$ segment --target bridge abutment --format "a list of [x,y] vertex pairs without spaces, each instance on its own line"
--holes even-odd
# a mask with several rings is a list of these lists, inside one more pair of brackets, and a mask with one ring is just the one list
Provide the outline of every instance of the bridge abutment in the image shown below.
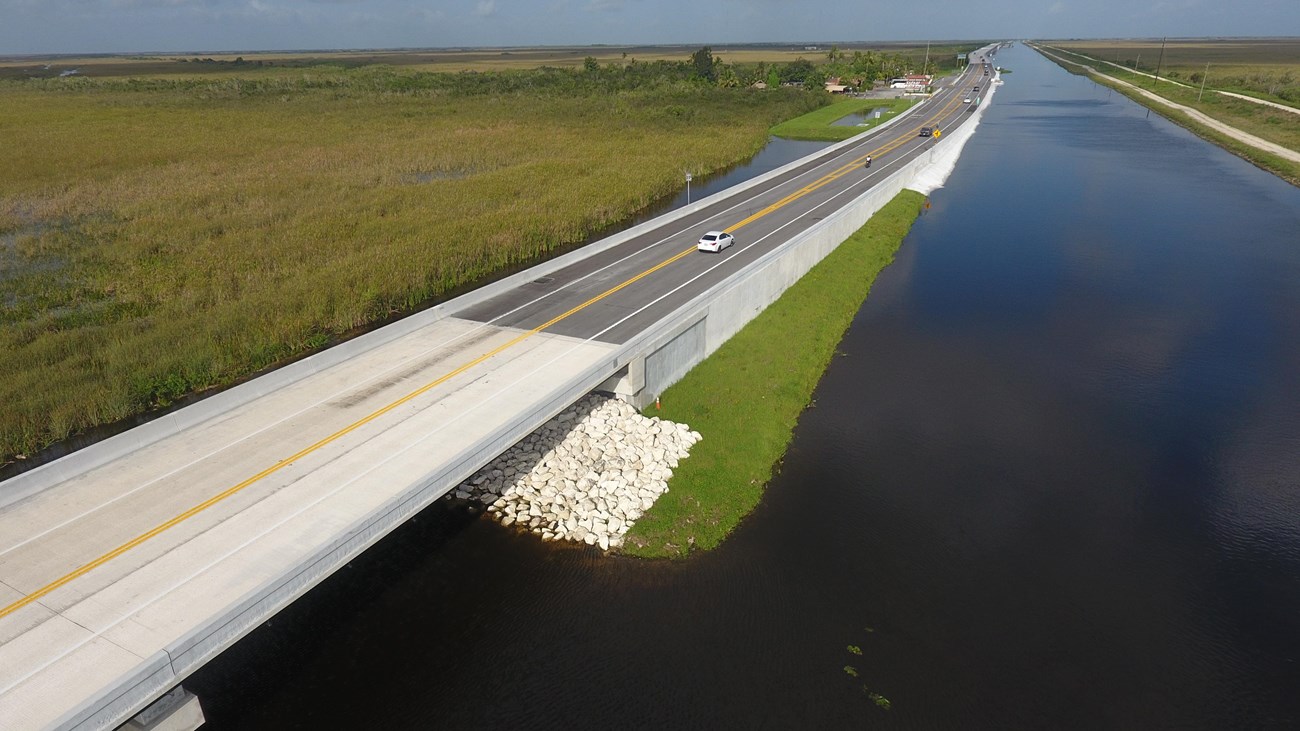
[[206,722],[198,697],[182,686],[178,685],[118,728],[118,731],[194,731]]

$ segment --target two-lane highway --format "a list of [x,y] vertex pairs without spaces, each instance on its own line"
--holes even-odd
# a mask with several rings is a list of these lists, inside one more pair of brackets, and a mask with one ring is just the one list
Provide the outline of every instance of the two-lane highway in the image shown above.
[[[444,316],[411,318],[110,440],[130,449],[77,453],[20,478],[42,489],[18,501],[4,499],[14,480],[0,485],[0,729],[118,724],[495,455],[485,451],[558,410],[553,396],[608,370],[622,342],[843,205],[943,139],[918,136],[922,126],[953,130],[970,118],[963,100],[974,86],[990,81],[976,63],[910,115],[838,149],[814,157],[773,179],[658,226],[644,225],[640,235],[472,306],[446,305]],[[739,243],[717,255],[696,252],[695,240],[712,228],[733,232]],[[523,425],[520,411],[538,421]]]
[[[613,343],[621,342],[816,222],[940,141],[940,137],[920,137],[923,126],[950,132],[966,121],[978,88],[993,78],[982,74],[988,66],[973,62],[960,77],[939,89],[922,107],[889,128],[829,154],[817,156],[767,186],[719,202],[665,228],[656,229],[535,282],[456,313],[458,317],[528,330],[539,328],[552,333]],[[738,244],[717,254],[695,252],[695,240],[707,230],[723,230],[735,235]]]

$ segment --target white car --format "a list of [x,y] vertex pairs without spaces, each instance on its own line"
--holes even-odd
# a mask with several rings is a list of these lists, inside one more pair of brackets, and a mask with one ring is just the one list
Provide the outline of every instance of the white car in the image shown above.
[[710,231],[703,236],[699,241],[697,247],[699,251],[718,253],[734,244],[734,237],[728,233],[721,231]]
[[963,103],[968,104],[970,104],[972,100],[970,97],[967,97],[963,99]]

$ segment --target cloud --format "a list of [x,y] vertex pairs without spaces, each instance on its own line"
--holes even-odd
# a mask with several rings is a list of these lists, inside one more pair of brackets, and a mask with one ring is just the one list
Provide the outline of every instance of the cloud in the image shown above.
[[207,4],[198,0],[110,0],[109,7],[118,9],[137,8],[180,7],[188,6],[201,7]]
[[246,7],[245,14],[251,16],[281,19],[297,16],[296,12],[282,6],[259,0],[248,0]]
[[410,12],[417,18],[427,22],[435,23],[444,21],[447,16],[446,12],[439,8],[431,8],[416,5],[418,6],[410,6]]
[[478,0],[475,9],[475,14],[484,17],[494,15],[496,11],[496,4],[495,0]]

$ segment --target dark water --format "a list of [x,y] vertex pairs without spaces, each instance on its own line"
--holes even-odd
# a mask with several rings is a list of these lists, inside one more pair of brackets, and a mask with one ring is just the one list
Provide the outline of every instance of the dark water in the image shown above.
[[879,119],[886,121],[893,115],[888,109],[876,108],[850,114],[833,122],[831,126],[859,126],[857,125],[868,123],[877,118],[876,113],[880,113]]
[[[1300,716],[1300,191],[1018,47],[1000,53],[999,63],[1013,68],[953,175],[881,278],[844,341],[763,504],[718,551],[678,564],[609,559],[587,549],[557,549],[441,506],[427,511],[191,679],[215,729],[339,728],[1205,728],[1296,728]],[[863,685],[892,701],[888,711],[875,707]]]
[[697,202],[707,196],[764,174],[829,146],[829,142],[792,140],[769,136],[768,142],[763,149],[745,163],[702,178],[697,175],[691,182],[689,192],[685,189],[673,199],[638,216],[632,224],[648,220],[693,202]]

